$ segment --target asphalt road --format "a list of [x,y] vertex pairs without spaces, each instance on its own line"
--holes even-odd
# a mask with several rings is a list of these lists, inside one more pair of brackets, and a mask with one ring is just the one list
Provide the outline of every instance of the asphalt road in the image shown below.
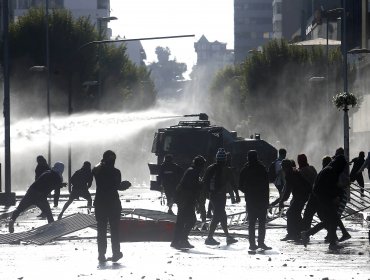
[[[328,245],[323,242],[326,233],[322,231],[312,238],[307,248],[299,244],[279,241],[285,234],[285,228],[267,229],[266,244],[274,248],[270,251],[258,252],[254,255],[248,253],[249,242],[244,238],[240,238],[238,243],[227,246],[224,237],[215,237],[221,242],[221,246],[208,246],[204,244],[205,237],[199,236],[190,236],[190,241],[196,248],[185,251],[179,251],[170,247],[168,242],[141,242],[121,243],[121,249],[124,255],[123,259],[114,264],[109,262],[104,265],[100,265],[97,260],[96,230],[89,228],[71,234],[60,240],[54,241],[41,246],[23,243],[16,245],[0,245],[0,262],[1,266],[0,275],[0,280],[17,279],[27,280],[32,279],[145,279],[261,279],[370,279],[370,248],[368,236],[369,229],[366,223],[359,220],[345,220],[345,224],[353,238],[343,243],[344,248],[333,252],[328,250]],[[160,204],[158,193],[148,192],[139,187],[135,187],[121,194],[123,207],[130,208],[142,208],[165,211],[166,207]],[[39,209],[33,209],[18,218],[15,229],[16,233],[46,224],[46,220],[41,220],[36,217],[39,213]],[[87,208],[78,208],[87,204],[82,200],[72,204],[65,214],[68,215],[77,212],[86,213]],[[228,205],[228,212],[237,212],[244,209],[244,203],[234,205]],[[8,229],[5,220],[0,221],[0,233],[6,233]],[[57,216],[66,200],[63,197],[58,208],[53,208],[53,213]],[[285,220],[277,219],[273,222],[284,226]],[[13,210],[1,208],[2,213]],[[242,234],[247,232],[240,230],[236,232]],[[111,252],[108,244],[108,257]]]

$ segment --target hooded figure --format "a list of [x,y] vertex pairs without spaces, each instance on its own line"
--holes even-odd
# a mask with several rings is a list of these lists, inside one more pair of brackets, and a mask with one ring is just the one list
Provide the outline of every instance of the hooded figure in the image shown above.
[[14,232],[14,223],[18,216],[29,207],[32,205],[36,205],[46,216],[49,224],[54,221],[50,206],[47,200],[47,196],[54,190],[59,189],[65,185],[62,182],[62,176],[64,169],[64,163],[58,162],[53,166],[52,170],[48,170],[41,174],[41,175],[34,183],[30,185],[25,195],[20,202],[18,206],[14,211],[9,222],[9,232]]
[[[266,230],[265,229],[267,210],[269,203],[269,183],[268,174],[265,167],[258,159],[258,153],[254,150],[248,151],[248,161],[241,170],[239,181],[239,187],[245,194],[246,208],[247,208],[249,224],[248,228],[249,232],[249,238],[250,250],[255,250],[259,248],[266,250],[271,248],[264,244]],[[259,223],[258,230],[258,246],[256,245],[255,238],[255,228],[257,219]]]
[[219,148],[216,154],[216,162],[208,167],[205,172],[204,181],[206,188],[209,192],[210,202],[213,206],[214,212],[210,226],[207,239],[205,241],[205,245],[217,245],[221,244],[212,237],[214,233],[218,224],[221,223],[221,226],[226,236],[226,243],[231,244],[238,241],[230,235],[227,228],[227,218],[225,209],[226,203],[226,194],[228,192],[233,202],[235,200],[233,190],[236,183],[235,180],[232,169],[226,165],[227,157],[225,150],[223,148]]

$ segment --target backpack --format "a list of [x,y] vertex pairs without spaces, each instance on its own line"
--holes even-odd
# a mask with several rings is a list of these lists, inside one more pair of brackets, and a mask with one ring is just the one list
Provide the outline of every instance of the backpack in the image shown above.
[[276,161],[277,160],[273,161],[270,165],[268,169],[268,178],[270,183],[272,183],[276,180],[277,176],[276,171]]

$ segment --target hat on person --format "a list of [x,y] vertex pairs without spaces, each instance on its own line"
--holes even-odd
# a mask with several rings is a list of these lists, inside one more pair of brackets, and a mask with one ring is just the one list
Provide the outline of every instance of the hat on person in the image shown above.
[[223,148],[219,148],[216,154],[216,162],[226,162],[227,158],[227,156],[225,150]]
[[52,170],[56,172],[60,176],[61,178],[64,170],[64,164],[61,162],[56,162],[52,168]]

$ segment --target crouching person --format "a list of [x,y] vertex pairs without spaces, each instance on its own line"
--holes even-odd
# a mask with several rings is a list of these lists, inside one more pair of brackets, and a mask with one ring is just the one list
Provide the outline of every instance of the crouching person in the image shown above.
[[47,200],[47,196],[54,190],[59,189],[67,184],[62,183],[63,179],[62,176],[64,169],[64,164],[60,162],[56,162],[51,170],[48,170],[41,174],[38,178],[28,189],[24,197],[23,197],[15,211],[13,213],[9,222],[9,232],[12,233],[14,232],[14,224],[18,216],[28,208],[32,205],[36,205],[46,216],[49,224],[54,221],[54,219],[49,204]]
[[194,246],[189,243],[188,238],[189,234],[191,230],[194,226],[196,222],[195,206],[201,190],[201,184],[200,175],[204,167],[206,160],[201,156],[196,156],[193,160],[192,164],[185,172],[176,190],[175,199],[176,204],[177,202],[178,210],[173,241],[171,243],[171,247],[178,249],[193,248]]

